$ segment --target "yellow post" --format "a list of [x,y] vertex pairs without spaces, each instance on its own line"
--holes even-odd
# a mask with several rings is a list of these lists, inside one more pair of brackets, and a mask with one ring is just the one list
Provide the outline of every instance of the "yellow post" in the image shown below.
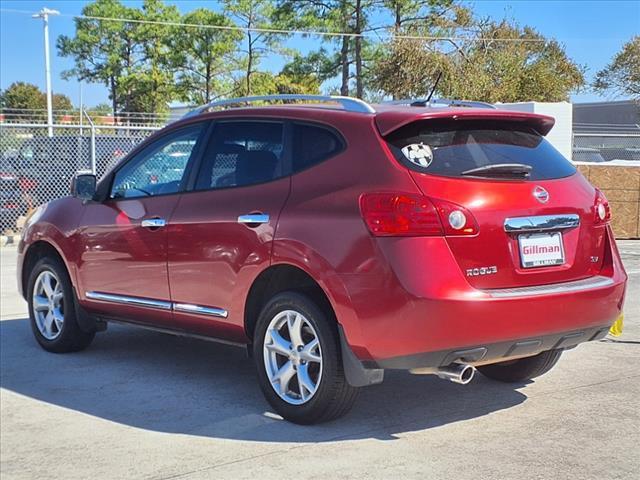
[[609,334],[613,336],[618,337],[622,335],[623,327],[624,314],[622,312],[620,315],[612,325],[609,330]]

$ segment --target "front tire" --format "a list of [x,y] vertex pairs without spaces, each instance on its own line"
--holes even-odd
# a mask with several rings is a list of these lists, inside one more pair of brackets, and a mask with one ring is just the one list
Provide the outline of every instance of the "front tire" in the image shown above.
[[93,340],[95,333],[87,333],[80,328],[76,318],[74,293],[67,270],[60,260],[53,258],[46,257],[39,260],[34,266],[29,275],[27,293],[31,328],[36,339],[42,348],[52,353],[63,353],[84,350]]
[[308,296],[295,292],[283,292],[273,297],[265,306],[260,314],[255,328],[253,350],[261,389],[271,406],[285,419],[298,424],[311,424],[324,422],[340,417],[349,411],[356,399],[358,389],[348,384],[343,370],[337,326],[329,314],[321,310]]
[[562,353],[562,350],[548,350],[540,353],[534,356],[525,358],[477,367],[477,370],[485,376],[494,380],[510,383],[521,382],[535,378],[544,374],[553,368],[558,361]]

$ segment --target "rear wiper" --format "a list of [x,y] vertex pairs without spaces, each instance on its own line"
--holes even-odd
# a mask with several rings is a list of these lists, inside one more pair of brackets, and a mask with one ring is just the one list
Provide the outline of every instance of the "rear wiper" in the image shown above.
[[501,177],[521,177],[525,178],[529,176],[533,166],[522,164],[514,163],[512,164],[497,164],[485,165],[485,166],[467,170],[462,172],[461,175],[466,176],[478,176]]

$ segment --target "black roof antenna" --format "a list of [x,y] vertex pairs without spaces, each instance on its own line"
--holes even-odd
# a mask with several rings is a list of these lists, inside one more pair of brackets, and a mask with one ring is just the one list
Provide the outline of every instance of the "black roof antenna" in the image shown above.
[[411,103],[411,106],[415,106],[426,107],[429,103],[434,94],[437,87],[442,76],[442,71],[439,71],[438,75],[434,84],[429,94],[425,100],[419,100]]

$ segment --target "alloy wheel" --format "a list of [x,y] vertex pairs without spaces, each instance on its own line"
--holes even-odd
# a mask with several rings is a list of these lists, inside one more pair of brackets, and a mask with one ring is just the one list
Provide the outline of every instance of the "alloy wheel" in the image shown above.
[[322,352],[319,338],[313,326],[307,318],[299,312],[292,310],[285,310],[277,314],[270,322],[266,332],[263,347],[264,364],[267,376],[274,391],[286,402],[293,405],[300,405],[309,401],[317,391],[322,377]]
[[55,273],[49,270],[45,270],[39,274],[35,282],[33,291],[32,304],[35,321],[37,327],[42,336],[48,340],[54,340],[59,336],[62,331],[64,320],[64,297],[62,285]]

